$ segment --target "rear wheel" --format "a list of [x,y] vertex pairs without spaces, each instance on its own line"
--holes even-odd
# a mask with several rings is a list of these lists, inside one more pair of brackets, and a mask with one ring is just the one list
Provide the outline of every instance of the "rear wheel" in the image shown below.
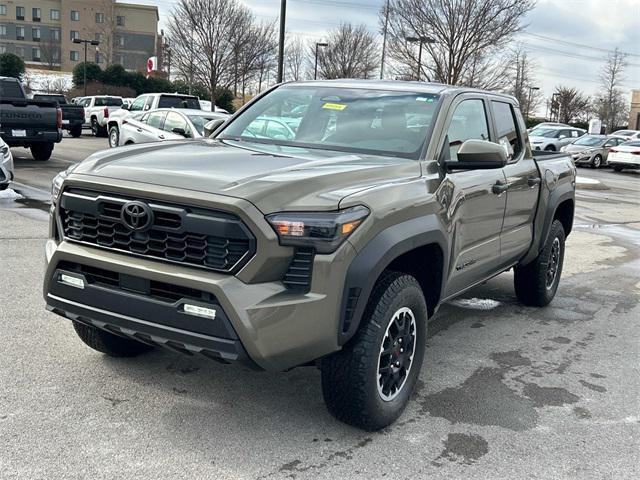
[[602,165],[602,158],[600,155],[596,155],[593,159],[591,164],[593,168],[597,169],[601,167]]
[[405,409],[420,373],[426,346],[427,308],[421,287],[414,277],[396,272],[387,272],[381,277],[372,293],[359,329],[352,340],[340,351],[324,359],[321,364],[323,397],[331,414],[345,423],[370,431],[379,430],[394,422]]
[[612,166],[613,170],[617,172],[620,172],[624,169],[620,166]]
[[552,224],[546,244],[535,260],[528,265],[515,267],[514,281],[516,296],[525,305],[542,307],[548,305],[553,299],[557,291],[562,271],[565,247],[565,233],[561,222],[555,219]]
[[70,134],[73,138],[77,138],[81,136],[82,132],[82,125],[78,125],[73,127],[69,130]]
[[117,147],[119,144],[119,131],[117,126],[112,126],[109,130],[109,145],[112,149],[113,148]]
[[31,145],[30,150],[34,159],[40,161],[46,161],[50,159],[54,146],[52,143],[48,143],[44,144]]
[[86,345],[95,350],[113,357],[134,357],[150,350],[154,348],[146,344],[115,335],[92,326],[87,325],[77,322],[73,322],[74,329],[79,337]]

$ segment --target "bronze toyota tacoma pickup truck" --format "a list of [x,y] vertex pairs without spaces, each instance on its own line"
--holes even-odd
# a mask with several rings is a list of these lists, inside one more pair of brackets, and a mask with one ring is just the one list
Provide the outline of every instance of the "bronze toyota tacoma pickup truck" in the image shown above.
[[554,298],[561,276],[566,236],[572,231],[576,170],[568,156],[547,153],[533,158],[517,102],[510,96],[437,84],[343,80],[282,84],[259,96],[208,138],[124,147],[96,153],[54,180],[44,293],[50,311],[72,320],[77,334],[89,347],[112,356],[133,356],[158,346],[189,355],[200,355],[223,362],[240,361],[259,369],[280,370],[315,363],[321,370],[323,393],[330,412],[341,420],[369,431],[392,424],[405,408],[423,363],[428,321],[443,302],[513,267],[516,296],[527,305],[545,306]]

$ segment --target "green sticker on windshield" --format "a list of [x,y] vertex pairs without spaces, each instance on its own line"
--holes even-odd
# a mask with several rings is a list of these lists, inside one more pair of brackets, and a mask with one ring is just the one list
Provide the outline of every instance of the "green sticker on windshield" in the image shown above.
[[346,110],[347,106],[346,104],[332,103],[325,103],[322,108],[325,109],[336,110],[341,111]]
[[434,101],[434,99],[430,97],[416,97],[416,101],[431,103],[435,102]]

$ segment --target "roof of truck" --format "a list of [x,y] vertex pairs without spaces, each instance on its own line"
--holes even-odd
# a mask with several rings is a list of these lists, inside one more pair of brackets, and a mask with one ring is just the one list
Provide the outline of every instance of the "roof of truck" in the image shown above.
[[317,80],[303,81],[286,83],[290,85],[326,86],[328,85],[345,88],[358,88],[403,91],[421,92],[435,94],[456,94],[468,92],[477,92],[487,94],[496,95],[511,99],[515,99],[513,96],[499,92],[479,89],[462,86],[454,86],[432,82],[389,80],[374,80],[352,79],[338,79],[334,80]]

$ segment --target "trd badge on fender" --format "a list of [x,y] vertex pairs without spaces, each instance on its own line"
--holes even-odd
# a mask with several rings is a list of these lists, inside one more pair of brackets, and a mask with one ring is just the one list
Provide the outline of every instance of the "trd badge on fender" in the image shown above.
[[153,212],[147,204],[139,201],[126,202],[122,208],[121,214],[121,218],[125,225],[132,230],[137,231],[143,231],[148,229],[153,223]]

